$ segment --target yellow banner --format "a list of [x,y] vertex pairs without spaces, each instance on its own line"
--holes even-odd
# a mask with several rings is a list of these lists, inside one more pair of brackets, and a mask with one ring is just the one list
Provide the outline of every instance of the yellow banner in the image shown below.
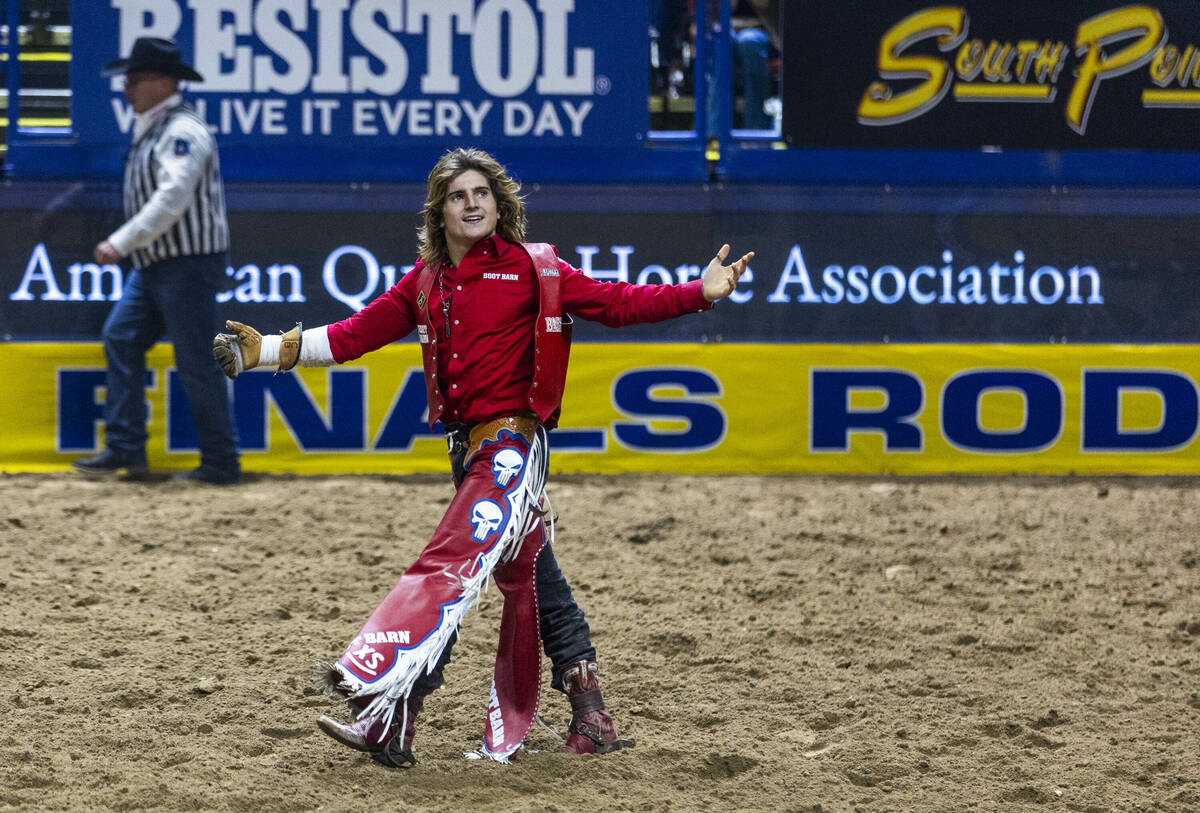
[[[558,472],[674,471],[692,473],[1055,473],[1200,474],[1197,438],[1200,345],[902,345],[586,344],[574,347],[561,428],[552,434],[552,468]],[[249,471],[308,473],[447,472],[444,440],[427,429],[419,355],[413,346],[395,344],[347,366],[277,376],[257,370],[231,384],[244,468]],[[104,360],[99,344],[0,344],[0,369],[5,389],[0,405],[0,466],[6,471],[54,471],[103,447]],[[154,470],[183,470],[197,464],[194,430],[168,346],[159,346],[148,356],[149,461]]]

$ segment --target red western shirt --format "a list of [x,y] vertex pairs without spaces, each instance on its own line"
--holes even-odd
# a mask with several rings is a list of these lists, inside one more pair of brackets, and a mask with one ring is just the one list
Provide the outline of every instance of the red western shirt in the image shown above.
[[[457,267],[445,263],[425,305],[438,342],[438,387],[445,400],[443,422],[481,422],[526,409],[533,373],[534,323],[538,315],[539,287],[531,258],[521,246],[494,235],[475,244]],[[660,321],[713,307],[704,299],[700,279],[677,285],[641,285],[597,282],[560,259],[563,312],[613,327]],[[342,364],[404,337],[425,321],[418,303],[420,265],[361,311],[327,328],[333,360]]]

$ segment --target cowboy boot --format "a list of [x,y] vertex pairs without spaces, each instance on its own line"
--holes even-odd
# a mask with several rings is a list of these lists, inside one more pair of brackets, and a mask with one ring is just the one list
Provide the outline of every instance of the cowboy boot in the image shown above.
[[[353,749],[368,753],[377,762],[389,767],[408,767],[417,763],[412,747],[415,734],[415,720],[423,704],[423,697],[408,697],[406,704],[397,708],[390,726],[386,726],[379,719],[362,719],[345,725],[323,715],[317,721],[318,727],[333,739]],[[365,701],[355,699],[347,701],[355,715],[365,706]]]
[[635,745],[632,740],[618,739],[614,722],[605,707],[599,686],[596,662],[583,660],[575,663],[564,671],[562,677],[573,715],[569,728],[570,735],[566,744],[567,750],[577,754],[594,753],[603,754]]

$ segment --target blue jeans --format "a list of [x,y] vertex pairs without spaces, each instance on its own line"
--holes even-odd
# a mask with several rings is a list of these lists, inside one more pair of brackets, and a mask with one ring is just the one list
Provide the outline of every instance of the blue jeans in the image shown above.
[[[595,660],[596,653],[590,639],[590,630],[582,610],[575,602],[570,588],[558,565],[548,542],[543,548],[537,560],[536,577],[540,629],[544,651],[552,663],[552,687],[563,692],[562,672],[579,660]],[[456,631],[450,639],[437,664],[431,672],[420,677],[413,685],[413,696],[423,697],[444,684],[443,669],[451,660],[451,651],[457,639]]]
[[772,129],[774,120],[764,112],[763,105],[770,92],[770,82],[768,68],[768,48],[769,42],[767,34],[762,29],[748,29],[732,33],[734,73],[734,94],[742,93],[743,99],[743,129]]
[[650,25],[658,33],[660,67],[666,68],[681,58],[680,44],[683,37],[687,36],[688,24],[686,17],[686,5],[680,0],[650,0]]
[[231,418],[228,383],[212,355],[212,340],[219,327],[215,295],[228,263],[225,253],[169,259],[129,272],[121,297],[101,329],[107,364],[105,414],[107,446],[130,463],[145,463],[147,437],[144,387],[147,351],[164,335],[173,343],[176,368],[196,424],[200,445],[201,463],[227,473],[239,473],[238,451]]
[[[731,32],[730,41],[732,56],[732,90],[734,98],[740,95],[743,99],[742,129],[773,129],[774,120],[764,111],[763,106],[770,93],[771,87],[768,62],[769,50],[769,39],[765,31],[755,28]],[[715,37],[710,40],[706,55],[706,76],[708,84],[708,104],[706,115],[707,138],[718,138],[717,61],[717,41]]]

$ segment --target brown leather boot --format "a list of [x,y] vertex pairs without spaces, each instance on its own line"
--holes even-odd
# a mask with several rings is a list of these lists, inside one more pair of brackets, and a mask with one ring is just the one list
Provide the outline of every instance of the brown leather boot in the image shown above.
[[[386,726],[379,720],[360,720],[346,724],[340,723],[327,716],[321,716],[317,722],[319,729],[342,744],[359,751],[369,753],[375,761],[389,767],[408,767],[418,762],[412,751],[416,718],[423,704],[423,697],[409,697],[406,704],[398,704],[390,726]],[[349,700],[349,705],[356,714],[365,706],[365,701]]]
[[594,753],[603,754],[624,748],[633,747],[634,741],[626,739],[618,739],[614,723],[604,704],[598,681],[598,666],[595,661],[578,661],[564,671],[562,677],[568,698],[571,704],[573,715],[569,728],[570,735],[566,744],[567,750],[577,754]]

